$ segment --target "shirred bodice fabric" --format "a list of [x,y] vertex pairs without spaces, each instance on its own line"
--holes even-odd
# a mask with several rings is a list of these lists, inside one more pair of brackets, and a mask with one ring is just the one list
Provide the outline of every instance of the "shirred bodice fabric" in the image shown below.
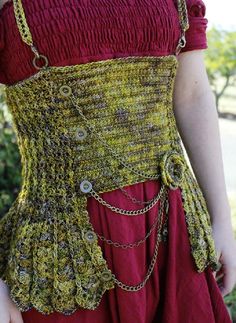
[[[51,65],[56,66],[72,65],[97,60],[133,55],[168,55],[173,53],[179,37],[180,29],[175,0],[135,0],[120,1],[106,0],[71,0],[29,1],[23,1],[28,22],[31,27],[31,32],[40,51],[48,56]],[[15,22],[12,1],[4,4],[0,12],[0,83],[11,84],[24,79],[36,72],[31,65],[32,54],[29,48],[22,42]],[[187,44],[183,51],[206,48],[206,30],[207,20],[205,16],[205,4],[200,0],[187,0],[190,26],[186,33]]]

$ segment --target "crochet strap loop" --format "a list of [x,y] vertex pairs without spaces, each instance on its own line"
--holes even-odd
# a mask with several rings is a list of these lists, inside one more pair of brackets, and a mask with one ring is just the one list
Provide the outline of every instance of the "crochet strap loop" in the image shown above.
[[[38,50],[33,41],[33,38],[28,24],[26,18],[23,6],[21,0],[13,0],[14,15],[15,15],[17,26],[21,36],[22,41],[32,48],[31,49],[35,56],[33,62],[34,68],[39,69],[44,68],[48,66],[48,60],[46,56],[40,54]],[[36,61],[40,59],[43,59],[43,64],[40,68],[36,63]]]

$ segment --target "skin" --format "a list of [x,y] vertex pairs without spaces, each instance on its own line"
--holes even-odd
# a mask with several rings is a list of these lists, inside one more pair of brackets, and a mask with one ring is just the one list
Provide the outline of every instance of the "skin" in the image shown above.
[[[217,280],[220,277],[219,284],[221,288],[222,296],[224,296],[231,292],[236,282],[236,241],[234,237],[229,204],[227,197],[224,174],[217,113],[213,94],[210,87],[204,63],[203,50],[196,50],[178,54],[179,65],[174,90],[173,106],[178,128],[187,152],[196,177],[205,197],[211,218],[213,232],[213,236],[218,256],[218,261],[222,265],[221,270],[214,274]],[[0,323],[23,323],[22,315],[10,298],[9,294],[9,290],[6,284],[0,280]],[[10,0],[2,0],[0,3],[0,9],[6,1]]]
[[174,91],[174,111],[178,128],[192,167],[206,200],[211,220],[215,245],[217,252],[218,260],[221,265],[221,270],[213,274],[219,281],[219,285],[221,289],[222,297],[231,292],[236,282],[236,242],[234,235],[231,218],[231,212],[227,196],[223,166],[221,146],[219,131],[219,126],[215,100],[208,79],[204,62],[203,50],[195,50],[179,54],[179,66],[176,79]]

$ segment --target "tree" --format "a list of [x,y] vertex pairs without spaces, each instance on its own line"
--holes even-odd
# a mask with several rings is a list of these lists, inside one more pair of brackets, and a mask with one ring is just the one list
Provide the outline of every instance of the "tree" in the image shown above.
[[15,133],[12,127],[12,119],[10,114],[5,104],[4,95],[4,87],[0,85],[0,218],[5,214],[15,199],[18,194],[21,184],[21,164],[18,146]]
[[[223,95],[228,87],[232,85],[236,82],[236,31],[224,31],[213,28],[207,33],[208,41],[208,47],[205,58],[206,64],[209,80],[216,98],[216,103],[218,114],[219,112],[219,103],[220,99]],[[222,80],[222,84],[219,84],[219,80]]]

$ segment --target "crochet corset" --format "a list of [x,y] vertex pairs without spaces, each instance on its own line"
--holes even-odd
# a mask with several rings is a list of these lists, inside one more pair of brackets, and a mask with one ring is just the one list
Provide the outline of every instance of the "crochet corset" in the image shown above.
[[[191,245],[191,250],[198,272],[202,271],[209,265],[215,269],[217,265],[215,249],[211,233],[211,223],[203,195],[185,159],[173,112],[173,89],[178,63],[176,55],[184,45],[184,33],[188,26],[184,0],[179,0],[178,7],[182,32],[176,53],[166,56],[132,56],[63,67],[48,66],[47,57],[39,53],[33,41],[20,0],[13,0],[17,24],[23,41],[30,46],[35,55],[33,63],[38,72],[29,78],[6,87],[7,104],[12,116],[21,156],[23,182],[19,194],[9,210],[0,221],[0,269],[1,277],[10,287],[11,297],[21,310],[25,311],[34,305],[40,312],[48,314],[56,310],[65,314],[71,314],[79,307],[94,309],[98,306],[104,292],[115,287],[115,283],[122,287],[109,268],[100,248],[86,208],[88,196],[92,196],[105,205],[112,208],[119,213],[134,216],[131,212],[109,205],[98,194],[150,179],[160,180],[162,188],[158,196],[150,202],[149,209],[160,200],[167,209],[168,203],[168,189],[181,189]],[[143,216],[144,210],[140,209],[138,216]]]

